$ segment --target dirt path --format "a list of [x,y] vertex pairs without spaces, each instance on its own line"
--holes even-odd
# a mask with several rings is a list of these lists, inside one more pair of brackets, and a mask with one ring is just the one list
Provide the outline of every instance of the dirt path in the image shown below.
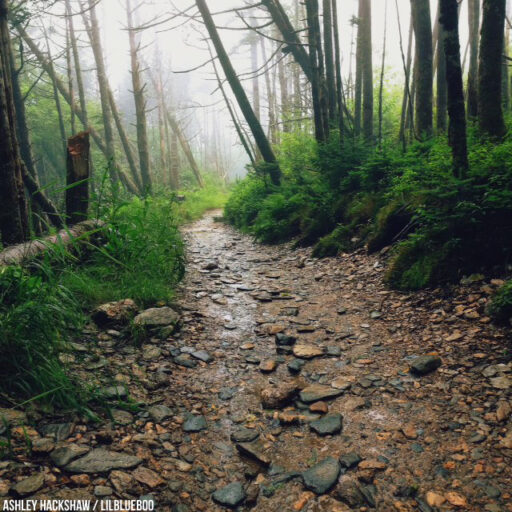
[[[379,256],[369,257],[362,252],[324,260],[309,259],[310,250],[291,251],[288,246],[264,247],[213,220],[214,212],[184,230],[189,249],[189,270],[177,300],[182,308],[182,331],[164,342],[153,339],[139,350],[117,351],[106,333],[107,355],[118,374],[115,380],[128,383],[131,395],[145,402],[150,410],[120,424],[102,429],[78,422],[72,437],[65,442],[123,451],[144,461],[137,468],[82,475],[83,483],[51,466],[46,455],[32,464],[44,466],[46,484],[55,477],[50,495],[62,497],[64,491],[100,496],[101,491],[111,498],[155,498],[157,510],[181,512],[226,510],[219,502],[238,503],[238,510],[279,511],[425,511],[435,510],[512,511],[512,417],[512,367],[509,340],[484,317],[485,302],[497,283],[477,282],[469,285],[408,295],[390,292],[382,285],[383,264]],[[418,370],[434,370],[418,377],[408,371],[417,356],[426,356]]]

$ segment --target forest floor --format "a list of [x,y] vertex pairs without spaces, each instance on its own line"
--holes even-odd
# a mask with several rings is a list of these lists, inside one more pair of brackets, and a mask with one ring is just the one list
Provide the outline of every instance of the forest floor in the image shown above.
[[[72,360],[84,379],[104,385],[111,379],[122,396],[125,384],[132,398],[146,405],[138,411],[114,405],[112,422],[97,424],[80,418],[42,419],[33,429],[11,429],[13,453],[0,465],[0,497],[96,499],[154,499],[158,511],[221,511],[227,506],[263,511],[428,511],[433,510],[512,511],[512,368],[510,339],[484,315],[485,302],[501,282],[477,279],[449,288],[406,294],[387,290],[382,283],[385,254],[369,256],[363,251],[323,260],[311,259],[309,249],[290,250],[288,245],[264,247],[213,218],[221,212],[212,212],[183,230],[188,243],[189,269],[176,301],[181,311],[181,331],[165,339],[151,338],[137,348],[113,330],[88,328]],[[30,453],[23,447],[27,437],[32,441]]]

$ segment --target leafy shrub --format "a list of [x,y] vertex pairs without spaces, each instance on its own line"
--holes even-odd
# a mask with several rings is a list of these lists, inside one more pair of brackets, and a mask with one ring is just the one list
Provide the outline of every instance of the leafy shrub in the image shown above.
[[510,323],[512,319],[512,281],[508,281],[499,289],[493,297],[487,309],[488,313],[496,322],[506,324]]

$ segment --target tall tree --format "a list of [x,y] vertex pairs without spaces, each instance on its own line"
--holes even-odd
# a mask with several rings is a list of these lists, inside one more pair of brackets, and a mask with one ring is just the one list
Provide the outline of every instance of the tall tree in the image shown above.
[[[447,68],[446,58],[444,50],[444,29],[441,22],[437,32],[438,34],[437,71],[436,76],[437,80],[436,105],[436,128],[438,133],[446,132],[447,112],[447,78],[446,74]],[[439,0],[440,4],[442,0]]]
[[504,39],[505,8],[506,0],[483,0],[483,14],[481,32],[479,63],[478,90],[478,104],[479,126],[482,132],[492,137],[502,137],[506,131],[502,108],[502,66]]
[[[407,144],[406,132],[407,120],[406,116],[413,113],[410,87],[410,80],[412,61],[413,24],[412,19],[412,15],[410,19],[407,52],[407,57],[405,57],[403,46],[402,32],[399,13],[398,0],[395,0],[395,3],[399,28],[400,48],[401,52],[405,78],[404,85],[402,104],[400,124],[399,138],[402,142],[404,152]],[[412,124],[412,120],[410,120],[410,124]]]
[[335,125],[337,114],[336,86],[334,56],[333,33],[333,17],[331,0],[323,0],[323,25],[324,45],[325,65],[326,79],[328,95],[328,99],[329,119],[331,126]]
[[387,18],[388,0],[385,0],[384,28],[383,43],[382,57],[381,66],[380,81],[379,90],[378,121],[378,143],[380,148],[382,144],[382,136],[383,114],[383,95],[384,85],[385,63],[386,55],[387,33]]
[[354,93],[354,135],[359,136],[361,132],[362,116],[362,100],[363,78],[363,29],[364,31],[362,20],[364,13],[364,6],[363,4],[365,0],[359,0],[358,9],[358,17],[352,22],[357,24],[356,58],[355,80]]
[[28,215],[22,178],[22,162],[16,132],[16,120],[11,77],[11,45],[8,24],[8,9],[7,0],[0,0],[0,184],[0,231],[2,243],[6,245],[24,241],[28,236]]
[[360,21],[362,32],[362,83],[363,134],[366,141],[371,142],[373,138],[373,108],[374,104],[373,91],[373,75],[372,52],[372,31],[371,0],[362,0],[363,7],[362,12],[362,17]]
[[[453,159],[453,168],[455,176],[459,178],[464,178],[468,168],[467,142],[466,131],[466,120],[463,85],[458,24],[458,0],[440,0],[440,21],[444,35],[444,50],[446,66],[446,75],[449,121],[449,143],[452,149]],[[443,53],[440,45],[440,55]]]
[[196,0],[196,5],[198,8],[206,28],[208,32],[227,80],[229,84],[244,116],[253,134],[256,143],[264,160],[268,165],[268,171],[271,179],[274,184],[279,185],[281,180],[281,172],[273,150],[250,103],[225,49],[205,0]]
[[145,192],[151,192],[151,176],[149,152],[149,145],[147,132],[146,103],[144,93],[145,84],[143,84],[140,68],[140,64],[138,56],[139,45],[136,39],[136,28],[133,21],[133,12],[130,0],[126,0],[127,22],[127,29],[129,37],[132,82],[136,116],[137,145],[139,157],[140,171]]
[[417,70],[417,75],[415,101],[416,132],[419,137],[431,137],[433,130],[433,64],[432,41],[432,27],[429,0],[411,0],[413,22],[416,44]]
[[344,97],[343,84],[341,70],[341,55],[340,40],[338,19],[337,0],[331,0],[333,23],[334,45],[334,55],[336,79],[336,94],[338,123],[340,135],[340,142],[343,143],[344,137],[344,118],[343,113],[345,104]]
[[480,0],[468,0],[469,43],[469,49],[470,55],[468,77],[467,96],[468,112],[468,116],[472,118],[476,118],[478,114],[478,47],[479,39],[480,17]]

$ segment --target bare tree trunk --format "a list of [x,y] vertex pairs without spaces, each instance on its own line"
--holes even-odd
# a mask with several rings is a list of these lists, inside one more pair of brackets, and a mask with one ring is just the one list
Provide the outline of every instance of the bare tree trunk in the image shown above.
[[[437,85],[436,108],[436,126],[438,134],[446,131],[447,119],[447,66],[444,48],[444,29],[442,25],[438,29],[438,47],[439,49],[437,63]],[[440,5],[443,0],[439,0]]]
[[137,44],[133,21],[133,13],[130,0],[126,0],[127,20],[127,26],[129,38],[131,65],[131,70],[134,100],[135,104],[136,116],[137,146],[138,147],[140,170],[144,192],[146,193],[151,191],[151,176],[148,139],[147,133],[146,104],[144,93],[145,86],[142,81],[138,56],[139,45]]
[[502,66],[504,39],[505,5],[505,0],[483,0],[483,15],[480,44],[478,88],[478,103],[479,125],[482,132],[492,137],[500,137],[504,136],[506,129],[503,117],[502,104]]
[[361,22],[362,26],[362,35],[363,41],[362,54],[363,108],[363,134],[366,141],[373,142],[373,108],[374,104],[373,91],[373,76],[372,53],[371,9],[371,0],[362,0],[363,6],[363,14]]
[[89,196],[90,158],[90,149],[89,136],[88,132],[83,132],[70,138],[67,145],[67,178],[66,201],[66,214],[69,224],[72,225],[87,219]]
[[331,126],[335,126],[338,110],[336,96],[335,70],[334,61],[333,36],[333,17],[331,0],[323,0],[323,27],[324,43],[325,69],[326,77],[329,120]]
[[[251,66],[253,75],[252,80],[252,86],[253,106],[254,112],[257,118],[261,121],[260,102],[260,94],[259,79],[258,72],[259,74],[258,49],[258,35],[255,33],[250,33],[250,40]],[[257,24],[255,19],[251,17],[251,24],[255,25]]]
[[383,45],[382,58],[380,79],[379,94],[379,116],[378,139],[378,143],[380,149],[382,146],[382,136],[383,114],[383,94],[384,84],[385,64],[386,54],[387,32],[387,16],[388,0],[386,0],[385,5],[384,26]]
[[[399,25],[400,45],[404,69],[405,80],[402,103],[399,137],[402,141],[404,152],[406,149],[406,134],[407,114],[408,112],[412,113],[412,103],[410,91],[410,80],[412,60],[413,25],[411,15],[409,29],[407,53],[407,59],[406,59],[403,51],[403,47],[401,25]],[[400,23],[397,0],[395,2],[397,9],[398,22]]]
[[478,114],[478,47],[479,39],[480,17],[480,0],[468,0],[469,43],[470,51],[470,59],[468,77],[467,101],[468,105],[468,116],[471,118],[476,118]]
[[217,54],[227,79],[238,102],[241,110],[253,134],[254,138],[264,160],[268,164],[268,171],[271,179],[274,184],[279,185],[281,180],[281,172],[274,153],[257,117],[256,117],[245,92],[233,67],[220,38],[213,20],[205,0],[196,0],[196,4],[200,12]]
[[364,0],[359,0],[358,18],[357,21],[358,28],[357,32],[356,53],[355,87],[354,92],[355,96],[354,101],[354,134],[357,138],[361,134],[362,112],[362,98],[363,76],[363,31],[364,29],[362,20],[364,13],[364,6],[363,4]]
[[173,130],[170,137],[170,167],[171,181],[173,190],[178,190],[180,185],[180,178],[179,174],[180,166],[179,149],[178,138],[175,132]]
[[8,245],[23,242],[29,236],[28,221],[28,212],[22,178],[22,161],[16,135],[16,120],[11,78],[11,45],[8,24],[8,9],[7,0],[0,0],[0,184],[0,226],[1,240],[4,245]]
[[288,82],[286,68],[284,59],[280,57],[277,64],[278,68],[278,73],[280,92],[281,103],[280,107],[281,117],[282,131],[286,133],[291,131],[291,127],[289,123],[289,105]]
[[466,118],[464,102],[463,79],[462,74],[458,22],[458,0],[441,0],[441,14],[440,21],[443,27],[444,37],[444,48],[446,67],[446,77],[448,93],[449,131],[449,142],[452,149],[454,175],[462,180],[465,176],[469,166],[468,162],[466,130]]
[[[71,34],[69,24],[70,16],[66,6],[66,46],[65,50],[66,56],[66,67],[68,82],[68,87],[72,103],[75,103],[75,98],[72,63]],[[76,132],[76,118],[74,110],[70,108],[71,120],[71,132],[73,136]]]
[[413,21],[416,43],[417,66],[418,73],[416,87],[416,131],[418,136],[427,138],[431,136],[433,131],[433,66],[432,43],[432,29],[430,11],[430,4],[429,0],[411,0]]
[[510,94],[509,71],[509,61],[508,59],[509,55],[510,33],[510,28],[508,24],[506,24],[505,32],[504,45],[503,53],[504,57],[502,60],[502,98],[503,108],[506,113],[510,107]]
[[337,111],[338,126],[340,134],[340,142],[343,143],[344,137],[344,119],[343,112],[345,104],[343,90],[343,84],[341,70],[341,56],[338,19],[337,0],[331,0],[332,15],[333,19],[334,49],[335,69],[336,75],[336,89]]

